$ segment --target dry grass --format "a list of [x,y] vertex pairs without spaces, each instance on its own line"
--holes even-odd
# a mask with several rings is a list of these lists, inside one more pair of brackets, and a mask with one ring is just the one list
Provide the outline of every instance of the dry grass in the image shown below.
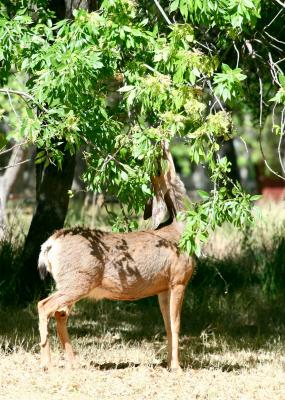
[[[197,336],[181,334],[181,358],[185,370],[180,376],[168,371],[163,364],[166,354],[166,348],[162,322],[151,306],[146,305],[144,312],[132,307],[119,309],[115,303],[84,305],[76,308],[70,321],[70,332],[75,349],[78,354],[78,367],[74,371],[67,368],[56,338],[54,324],[51,325],[51,340],[54,369],[46,373],[39,368],[39,352],[36,314],[32,310],[1,312],[0,321],[7,321],[0,329],[0,399],[81,399],[158,399],[236,399],[285,400],[285,369],[284,340],[279,335],[274,338],[262,336],[237,338],[224,336],[207,329]],[[148,312],[151,317],[147,326]]]
[[[261,203],[257,206],[254,212],[254,223],[252,226],[246,242],[255,248],[266,246],[268,248],[272,247],[275,233],[284,232],[285,220],[285,201],[277,203],[271,202]],[[226,223],[223,227],[217,229],[211,234],[209,239],[204,247],[204,253],[206,256],[221,260],[229,256],[238,258],[243,251],[244,239],[244,232]]]

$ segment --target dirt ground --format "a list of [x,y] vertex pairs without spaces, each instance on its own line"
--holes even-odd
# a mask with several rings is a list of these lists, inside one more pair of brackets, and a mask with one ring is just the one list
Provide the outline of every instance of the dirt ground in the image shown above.
[[106,332],[97,336],[85,329],[82,320],[79,332],[75,324],[70,326],[71,337],[77,354],[78,368],[68,369],[61,351],[58,345],[53,326],[51,328],[51,339],[53,362],[53,370],[44,373],[40,368],[38,336],[35,330],[31,330],[30,335],[20,336],[16,333],[9,336],[3,334],[0,338],[0,399],[30,400],[93,399],[107,400],[111,399],[158,400],[169,399],[249,400],[285,400],[285,350],[284,342],[280,337],[270,338],[249,338],[237,339],[220,337],[211,332],[204,332],[199,336],[181,336],[181,358],[184,371],[180,374],[169,372],[163,364],[166,354],[165,339],[161,333],[152,338],[137,340],[125,340],[122,328],[114,332]]

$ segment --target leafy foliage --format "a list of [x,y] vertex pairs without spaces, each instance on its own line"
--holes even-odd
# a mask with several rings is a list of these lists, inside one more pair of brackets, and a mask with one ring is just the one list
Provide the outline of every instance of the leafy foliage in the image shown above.
[[229,30],[231,35],[236,35],[244,28],[253,28],[256,24],[257,20],[260,16],[260,0],[229,0],[231,1],[221,0],[217,1],[211,0],[210,1],[202,0],[189,1],[185,0],[175,0],[171,2],[170,9],[171,12],[179,10],[184,19],[199,23],[213,27],[216,26],[225,30]]
[[[27,1],[10,7],[2,5],[0,9],[0,82],[6,86],[11,76],[24,76],[26,80],[23,97],[28,104],[20,118],[15,121],[16,129],[22,137],[36,144],[40,150],[36,163],[55,163],[61,168],[63,148],[73,153],[84,144],[87,164],[84,179],[89,189],[114,195],[131,211],[140,212],[151,193],[150,177],[158,172],[162,142],[169,142],[176,136],[180,136],[187,146],[190,159],[196,163],[205,163],[209,168],[214,189],[202,203],[192,207],[185,214],[187,225],[181,244],[190,252],[197,250],[196,243],[206,238],[208,231],[226,220],[239,226],[250,220],[250,196],[243,193],[237,184],[231,192],[225,187],[230,166],[226,159],[217,157],[220,140],[227,140],[234,134],[230,108],[240,106],[241,99],[247,99],[251,83],[252,67],[256,62],[250,39],[262,17],[262,10],[272,6],[257,0],[205,1],[173,0],[168,5],[177,22],[167,26],[157,19],[151,7],[148,11],[131,0],[104,0],[97,12],[75,11],[73,20],[56,21],[46,1]],[[279,74],[280,89],[272,100],[283,103],[284,75]],[[268,96],[272,96],[272,90],[268,90]],[[121,229],[118,221],[116,229]]]
[[242,91],[241,86],[241,82],[246,79],[246,75],[242,74],[240,67],[233,70],[226,64],[222,64],[221,68],[223,72],[221,73],[216,73],[214,79],[215,89],[215,93],[225,102],[234,98],[241,97],[240,95]]

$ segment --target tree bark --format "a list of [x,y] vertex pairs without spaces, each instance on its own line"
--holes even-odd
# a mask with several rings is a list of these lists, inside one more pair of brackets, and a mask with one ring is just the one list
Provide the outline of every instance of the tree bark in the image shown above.
[[35,213],[33,217],[25,243],[22,260],[22,269],[21,284],[22,300],[27,303],[44,292],[44,284],[40,281],[37,269],[37,265],[38,257],[41,245],[55,230],[63,227],[68,207],[69,200],[68,191],[71,187],[74,173],[75,161],[75,156],[67,153],[64,158],[61,171],[51,163],[44,171],[41,166],[37,166],[37,203]]

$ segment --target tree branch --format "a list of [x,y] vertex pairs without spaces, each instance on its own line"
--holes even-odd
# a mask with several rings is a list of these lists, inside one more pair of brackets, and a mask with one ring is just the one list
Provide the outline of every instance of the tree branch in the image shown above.
[[0,91],[0,93],[5,93],[9,97],[10,94],[15,94],[23,98],[24,99],[28,99],[28,101],[30,101],[34,102],[37,106],[43,110],[43,111],[48,112],[48,109],[46,108],[42,105],[31,95],[25,92],[8,88],[1,88]]
[[11,165],[9,164],[8,166],[0,168],[0,171],[6,170],[12,168],[13,168],[19,165],[29,162],[32,159],[26,159],[26,160],[11,164]]
[[167,23],[168,25],[172,25],[172,23],[163,9],[160,4],[158,0],[154,0],[154,2],[159,10],[161,14]]
[[285,8],[285,3],[281,3],[283,2],[280,0],[275,0],[275,2],[276,2],[281,6],[284,8]]
[[2,150],[3,149],[7,146],[5,146],[0,150],[0,156],[9,152],[13,151],[15,148],[20,147],[28,143],[27,141],[25,142],[18,143],[9,148],[10,149]]
[[285,180],[285,178],[281,175],[279,174],[271,168],[266,159],[262,145],[262,125],[263,105],[263,85],[262,80],[259,74],[259,71],[257,70],[259,82],[260,90],[260,106],[259,125],[259,143],[260,149],[262,156],[264,162],[269,171],[275,175],[276,176],[283,180]]
[[284,119],[284,114],[285,108],[283,108],[281,114],[281,126],[280,137],[278,145],[278,153],[279,161],[283,172],[285,175],[285,171],[284,164],[282,159],[281,150],[281,145],[283,140],[284,134],[284,126],[285,122]]

